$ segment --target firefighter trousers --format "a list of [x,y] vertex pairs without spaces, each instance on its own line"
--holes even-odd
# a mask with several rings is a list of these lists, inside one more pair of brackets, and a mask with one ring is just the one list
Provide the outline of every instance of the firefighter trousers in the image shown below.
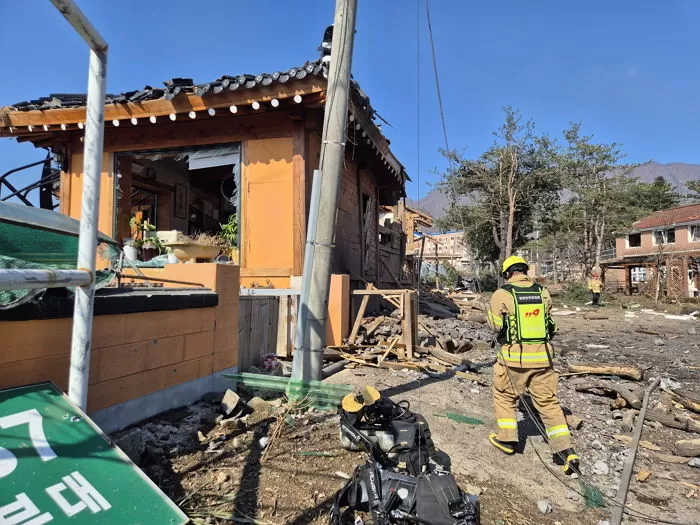
[[518,442],[518,429],[516,413],[516,404],[519,394],[529,393],[544,425],[547,436],[555,453],[572,447],[570,431],[556,395],[558,376],[552,367],[542,368],[525,368],[507,367],[499,360],[494,366],[493,392],[498,431],[498,440],[506,442]]

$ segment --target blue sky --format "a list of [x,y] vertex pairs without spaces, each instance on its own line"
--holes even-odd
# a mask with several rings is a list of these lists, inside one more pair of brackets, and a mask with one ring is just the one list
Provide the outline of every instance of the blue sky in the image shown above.
[[[461,0],[431,0],[430,5],[450,146],[475,157],[493,142],[491,132],[500,124],[503,105],[512,105],[534,120],[539,131],[557,137],[570,121],[580,121],[599,141],[623,143],[630,162],[648,161],[700,163],[700,69],[697,65],[700,48],[700,4],[697,0],[564,2],[557,0],[480,2]],[[317,48],[325,27],[332,23],[334,0],[283,1],[279,0],[209,0],[198,2],[178,0],[77,0],[110,45],[108,91],[113,93],[159,83],[173,77],[192,77],[200,83],[227,74],[267,72],[299,65],[318,56]],[[425,15],[425,0],[359,0],[353,72],[379,113],[394,127],[383,126],[394,151],[412,176],[409,197],[424,196],[446,164],[438,151],[443,142]],[[47,0],[0,1],[2,81],[0,85],[0,106],[54,93],[85,92],[88,49]],[[0,139],[0,173],[43,157],[43,152],[8,139]]]

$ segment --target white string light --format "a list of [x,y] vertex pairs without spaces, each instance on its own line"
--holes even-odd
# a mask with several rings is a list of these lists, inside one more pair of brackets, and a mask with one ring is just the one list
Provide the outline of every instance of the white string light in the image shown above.
[[29,125],[28,127],[28,131],[31,132],[33,131],[33,126]]
[[298,95],[295,95],[293,99],[295,103],[297,103],[298,104],[302,102],[302,96],[297,94]]
[[216,113],[216,110],[213,108],[209,108],[207,111],[208,115],[213,117]]
[[189,118],[191,119],[195,119],[196,117],[196,112],[194,111],[190,111],[188,114]]
[[176,114],[172,113],[174,114],[170,114],[169,117],[171,121],[175,121],[177,117],[176,118]]
[[235,114],[238,111],[237,106],[233,105],[231,105],[229,109],[231,113]]
[[272,99],[270,103],[272,107],[276,108],[280,105],[279,100],[275,99]]
[[116,119],[112,120],[112,123],[114,127],[119,127],[120,123],[120,121]]
[[136,117],[132,117],[130,120],[132,125],[136,126],[138,123],[138,119]]
[[83,128],[84,130],[84,124],[83,122],[79,122],[78,124],[78,128],[82,130]]
[[157,120],[157,117],[152,115],[152,116],[149,117],[149,121],[153,124],[155,124]]
[[43,127],[44,131],[48,131],[49,130],[49,126],[45,124],[44,126],[43,124]]
[[256,101],[254,101],[251,105],[254,110],[258,110],[260,107],[260,103]]

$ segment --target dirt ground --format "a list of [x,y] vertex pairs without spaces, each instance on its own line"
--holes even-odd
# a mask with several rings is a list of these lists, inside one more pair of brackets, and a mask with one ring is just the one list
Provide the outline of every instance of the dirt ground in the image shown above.
[[[521,433],[529,436],[521,453],[507,457],[487,443],[487,435],[495,427],[490,390],[493,351],[481,345],[468,353],[473,368],[483,376],[482,384],[455,378],[431,378],[413,370],[389,370],[364,367],[346,369],[329,378],[327,382],[358,387],[369,383],[396,401],[405,399],[428,420],[436,445],[452,458],[452,468],[462,488],[481,497],[482,523],[492,525],[593,525],[610,518],[610,502],[617,495],[622,465],[630,446],[611,437],[622,433],[622,410],[610,410],[611,398],[573,390],[579,376],[561,377],[559,395],[563,406],[584,421],[579,430],[573,431],[575,446],[582,458],[582,480],[567,478],[553,465],[547,444],[527,420],[521,424]],[[160,416],[137,427],[146,446],[138,464],[197,523],[325,524],[334,494],[365,456],[341,449],[338,439],[337,415],[314,411],[288,415],[275,436],[283,401],[253,401],[257,409],[244,420],[229,419],[217,422],[219,396],[187,408]],[[642,387],[658,376],[672,381],[671,385],[700,395],[700,321],[670,319],[631,305],[612,304],[596,311],[609,319],[593,320],[583,318],[589,310],[584,307],[572,315],[556,317],[561,332],[555,340],[558,370],[565,371],[569,362],[612,362],[634,364],[645,371]],[[642,438],[662,449],[654,452],[640,447],[633,472],[648,471],[652,473],[643,483],[633,477],[627,501],[629,509],[653,518],[700,525],[700,470],[685,463],[668,463],[658,460],[658,454],[672,455],[674,441],[700,436],[647,421]],[[583,480],[599,489],[608,505],[591,509],[581,495]],[[463,424],[441,416],[448,411],[481,419],[485,424]],[[657,389],[649,406],[662,409],[661,389]],[[549,501],[552,511],[544,515],[538,508],[538,501]],[[699,418],[683,408],[672,407],[676,414]],[[639,518],[625,518],[625,523],[650,523]]]

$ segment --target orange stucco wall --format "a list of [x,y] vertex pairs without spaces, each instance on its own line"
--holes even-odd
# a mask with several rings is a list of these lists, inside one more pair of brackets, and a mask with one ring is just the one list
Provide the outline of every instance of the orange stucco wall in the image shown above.
[[350,276],[334,274],[331,279],[328,308],[328,317],[326,341],[328,345],[343,345],[343,339],[349,335],[350,313]]
[[[64,214],[80,220],[81,210],[83,178],[83,166],[84,158],[82,153],[72,153],[70,160],[70,167],[69,172],[63,175],[61,183],[61,198],[60,211]],[[115,190],[114,175],[114,158],[112,153],[105,153],[103,159],[102,175],[100,183],[99,214],[98,228],[103,234],[114,237],[114,194]]]
[[[218,307],[100,316],[94,317],[88,410],[92,412],[223,370],[237,365],[238,341],[238,268],[234,266],[200,264],[194,265],[170,265],[163,273],[166,277],[192,280],[192,270],[179,268],[186,266],[197,266],[197,279],[220,294]],[[0,356],[0,389],[53,379],[64,391],[67,387],[72,318],[18,322],[0,322],[0,330],[4,336]]]
[[245,141],[243,145],[244,160],[242,174],[243,196],[243,245],[242,268],[269,269],[293,268],[293,172],[292,168],[293,138],[282,138]]

